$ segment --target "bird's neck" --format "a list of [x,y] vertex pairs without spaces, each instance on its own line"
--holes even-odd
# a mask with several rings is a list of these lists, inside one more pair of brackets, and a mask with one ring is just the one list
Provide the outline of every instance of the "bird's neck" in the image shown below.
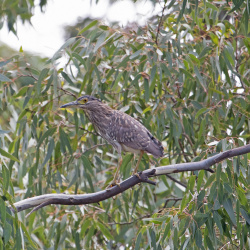
[[104,107],[106,108],[100,107],[99,109],[97,106],[95,110],[88,109],[90,110],[85,110],[84,109],[85,113],[90,121],[94,126],[95,130],[99,133],[101,132],[99,131],[106,131],[110,121],[110,117],[112,116],[112,111],[114,110],[108,106]]

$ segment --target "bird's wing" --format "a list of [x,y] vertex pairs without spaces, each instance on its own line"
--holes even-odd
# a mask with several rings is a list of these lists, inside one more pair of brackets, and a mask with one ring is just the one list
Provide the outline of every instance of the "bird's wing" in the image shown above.
[[117,141],[118,143],[123,144],[128,147],[137,150],[142,150],[152,154],[156,157],[160,157],[163,156],[163,148],[161,144],[141,123],[130,116],[117,110],[111,120],[111,125],[110,123],[108,134],[112,139]]

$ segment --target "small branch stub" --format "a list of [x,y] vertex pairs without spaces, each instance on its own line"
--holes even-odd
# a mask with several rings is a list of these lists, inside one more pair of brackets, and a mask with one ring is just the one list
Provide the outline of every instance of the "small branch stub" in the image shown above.
[[156,182],[149,180],[150,175],[151,176],[154,176],[156,171],[156,169],[152,169],[151,171],[146,173],[144,172],[140,172],[139,174],[139,178],[141,182],[150,183],[148,184],[156,185]]

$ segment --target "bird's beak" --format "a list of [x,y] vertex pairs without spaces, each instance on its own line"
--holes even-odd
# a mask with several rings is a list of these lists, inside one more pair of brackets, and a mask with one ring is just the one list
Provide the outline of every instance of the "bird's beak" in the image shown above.
[[68,106],[75,107],[79,105],[80,104],[76,101],[72,101],[74,102],[70,102],[61,106],[60,108],[65,108],[70,107]]

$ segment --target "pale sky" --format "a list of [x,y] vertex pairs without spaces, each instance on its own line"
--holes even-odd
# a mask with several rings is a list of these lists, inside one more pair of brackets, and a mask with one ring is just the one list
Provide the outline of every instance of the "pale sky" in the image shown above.
[[43,56],[52,57],[55,52],[59,49],[64,42],[63,34],[63,26],[75,24],[78,17],[85,17],[89,16],[93,18],[99,18],[106,22],[118,21],[122,25],[126,25],[127,23],[136,21],[140,24],[145,24],[147,19],[159,10],[154,9],[150,1],[144,0],[140,1],[135,4],[131,1],[125,0],[118,1],[111,6],[108,5],[108,0],[102,0],[96,5],[94,0],[76,0],[72,1],[68,0],[49,0],[44,13],[40,13],[40,8],[37,2],[34,15],[31,20],[32,26],[28,23],[24,24],[18,21],[17,28],[17,32],[18,38],[8,30],[6,25],[0,31],[0,41],[17,50],[22,46],[22,49],[26,52],[31,52]]

